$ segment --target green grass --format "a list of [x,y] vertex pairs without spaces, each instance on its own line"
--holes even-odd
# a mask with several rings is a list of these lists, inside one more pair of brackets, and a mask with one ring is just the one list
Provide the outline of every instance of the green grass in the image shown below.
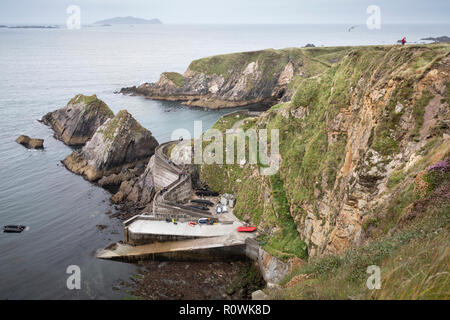
[[[310,279],[290,288],[272,292],[271,297],[277,299],[424,299],[447,299],[450,291],[450,276],[448,272],[448,266],[450,262],[448,228],[450,207],[448,203],[446,205],[430,208],[426,218],[390,236],[383,237],[361,247],[348,249],[344,255],[331,255],[311,260],[305,265],[295,270],[283,280],[282,284],[286,285],[295,275],[305,274],[309,275]],[[369,276],[366,272],[367,266],[375,265],[381,267],[381,290],[369,290],[366,285],[366,281]]]
[[429,103],[433,96],[429,91],[424,91],[421,96],[416,102],[413,107],[413,116],[415,120],[414,136],[418,136],[419,134],[420,128],[422,127],[424,120],[425,108]]
[[78,94],[73,98],[69,101],[69,104],[78,103],[83,103],[84,105],[84,111],[87,111],[87,117],[90,117],[95,115],[96,114],[103,114],[112,118],[114,115],[112,111],[108,106],[106,103],[99,99],[98,99],[96,95],[88,96],[86,96],[82,94]]
[[435,137],[428,141],[418,152],[419,155],[424,155],[428,154],[430,150],[436,146],[440,141],[440,139],[439,137]]
[[449,105],[450,107],[450,82],[446,82],[446,93],[445,100],[448,106]]
[[217,129],[224,133],[227,130],[232,128],[235,123],[245,118],[246,117],[240,114],[233,114],[231,115],[225,116],[220,118],[212,127],[212,129]]
[[391,190],[397,185],[402,182],[405,178],[405,174],[404,172],[400,170],[392,173],[388,180],[388,184],[387,185],[390,190]]
[[301,240],[295,224],[290,214],[290,209],[288,200],[283,186],[283,182],[280,177],[279,173],[270,176],[270,180],[275,213],[278,221],[282,228],[281,234],[276,234],[263,242],[263,247],[271,254],[285,261],[290,258],[296,256],[303,259],[307,257],[307,247],[305,242]]
[[[304,229],[303,221],[306,214],[313,214],[324,223],[338,213],[338,209],[332,208],[328,216],[316,208],[319,201],[326,197],[339,203],[348,192],[348,186],[343,184],[345,177],[344,163],[349,150],[347,133],[344,126],[336,132],[332,125],[337,115],[345,110],[347,121],[364,125],[358,111],[349,108],[364,105],[376,87],[380,92],[380,99],[371,106],[377,121],[368,145],[382,156],[378,169],[382,170],[401,149],[400,142],[405,134],[399,126],[402,115],[413,113],[416,107],[416,122],[424,117],[420,110],[426,101],[426,93],[413,105],[414,89],[419,78],[417,70],[434,63],[436,54],[442,51],[444,47],[420,46],[413,50],[398,46],[370,46],[354,48],[314,48],[286,51],[255,52],[212,57],[195,62],[191,66],[201,71],[232,76],[227,70],[232,66],[237,69],[246,67],[249,61],[260,61],[287,54],[303,62],[302,70],[311,70],[311,75],[296,76],[290,86],[293,96],[291,101],[275,105],[259,117],[246,120],[240,127],[244,129],[254,128],[277,129],[280,135],[280,154],[282,160],[280,170],[275,176],[267,177],[258,174],[258,165],[201,165],[201,178],[217,191],[234,193],[237,197],[235,212],[238,217],[247,217],[262,230],[268,230],[261,241],[268,252],[284,260],[294,256],[305,257],[308,251],[297,230]],[[427,154],[435,152],[443,144],[438,141],[424,146],[420,151],[425,157],[406,170],[397,168],[388,179],[387,187],[391,195],[391,201],[375,205],[373,209],[375,213],[364,220],[363,228],[371,237],[386,236],[397,224],[405,208],[417,199],[413,183],[414,176],[430,158]],[[243,118],[225,117],[212,126],[224,132]],[[302,119],[294,118],[291,113],[300,107],[307,109],[306,116]],[[394,111],[398,104],[405,106],[401,112]],[[391,82],[392,90],[381,91]],[[435,55],[426,53],[431,47]],[[356,150],[353,145],[353,153],[368,150]],[[274,62],[275,70],[280,65]]]
[[164,75],[170,80],[174,83],[175,83],[176,86],[181,87],[184,85],[183,77],[181,74],[174,72],[165,72]]
[[448,171],[444,171],[435,170],[428,172],[423,178],[426,183],[427,183],[428,187],[425,194],[424,193],[423,197],[427,197],[441,185],[446,182],[450,181],[450,172]]
[[388,133],[384,133],[383,135],[380,135],[375,138],[373,146],[372,145],[373,149],[382,155],[386,156],[391,155],[398,152],[399,150],[399,146],[397,141],[393,138],[388,135]]
[[[339,61],[349,49],[345,47],[338,48],[316,48],[313,50],[306,48],[289,48],[276,50],[272,49],[267,49],[258,51],[244,52],[213,56],[195,60],[190,64],[189,69],[193,71],[203,73],[209,75],[217,75],[221,76],[226,80],[232,77],[236,77],[240,76],[245,68],[252,62],[258,63],[258,71],[263,74],[263,80],[270,83],[275,83],[286,65],[290,62],[294,65],[294,68],[300,68],[303,72],[303,77],[311,77],[326,71],[330,66],[333,61]],[[249,91],[254,87],[250,83]]]

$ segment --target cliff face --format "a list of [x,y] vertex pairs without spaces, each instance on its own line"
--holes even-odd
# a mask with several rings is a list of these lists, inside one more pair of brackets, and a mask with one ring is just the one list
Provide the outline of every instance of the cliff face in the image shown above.
[[215,109],[241,106],[258,103],[271,105],[281,100],[289,100],[291,93],[290,84],[298,78],[313,76],[323,71],[332,63],[338,61],[349,48],[341,48],[332,50],[326,49],[305,49],[289,48],[291,49],[276,50],[270,49],[261,51],[238,53],[214,56],[193,61],[183,75],[172,72],[163,73],[157,83],[146,83],[138,87],[122,88],[121,93],[142,95],[154,99],[181,101],[190,106],[203,107]]
[[[274,176],[260,176],[257,165],[201,165],[201,178],[217,191],[234,193],[237,197],[235,214],[254,223],[269,236],[262,242],[269,253],[286,258],[306,257],[305,243],[309,257],[326,254],[343,253],[346,249],[394,232],[411,217],[411,208],[415,200],[416,176],[430,165],[450,155],[449,125],[450,119],[450,45],[424,45],[420,46],[387,46],[354,48],[341,60],[329,66],[319,75],[300,78],[294,83],[292,100],[274,106],[259,117],[246,119],[240,124],[243,129],[256,128],[278,129],[280,134],[281,169]],[[217,122],[214,127],[225,131],[238,121],[232,115]],[[448,197],[443,196],[439,201],[448,203]]]
[[75,173],[84,175],[89,181],[95,181],[104,176],[120,172],[124,168],[134,166],[138,162],[146,163],[154,152],[158,143],[149,131],[141,126],[126,110],[122,110],[113,118],[106,121],[103,125],[98,128],[90,141],[84,146],[80,152],[74,152],[65,159],[64,163],[68,169]]
[[154,176],[153,178],[154,168],[154,156],[152,156],[148,162],[144,172],[140,176],[125,180],[121,182],[119,190],[112,196],[111,201],[116,204],[126,202],[131,202],[134,206],[145,207],[143,212],[152,212],[152,207],[146,207],[146,206],[152,202],[154,195],[155,189]]
[[44,116],[41,121],[47,125],[51,126],[55,133],[56,138],[71,146],[84,145],[93,135],[99,126],[100,126],[108,119],[112,118],[114,114],[106,104],[95,95],[91,96],[86,96],[79,94],[69,101],[65,107],[49,113]]

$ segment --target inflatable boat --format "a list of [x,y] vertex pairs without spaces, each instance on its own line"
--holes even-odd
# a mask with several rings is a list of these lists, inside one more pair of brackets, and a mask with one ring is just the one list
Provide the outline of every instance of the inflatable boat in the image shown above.
[[3,231],[6,233],[20,233],[26,229],[26,226],[18,225],[8,225],[3,227]]
[[238,227],[237,230],[239,232],[253,232],[258,228],[254,227]]

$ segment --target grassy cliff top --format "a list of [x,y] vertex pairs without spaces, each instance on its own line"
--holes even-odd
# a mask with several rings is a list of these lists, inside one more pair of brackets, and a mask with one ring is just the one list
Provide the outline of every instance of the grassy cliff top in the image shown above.
[[87,110],[91,111],[100,112],[110,117],[113,117],[114,115],[113,111],[109,108],[109,106],[95,95],[88,96],[81,94],[79,94],[70,100],[68,104],[76,104],[80,103],[84,105],[84,110],[87,111]]
[[[373,54],[379,56],[387,52],[396,51],[397,55],[391,57],[391,61],[384,61],[387,63],[384,67],[389,68],[393,67],[396,62],[400,64],[417,55],[413,52],[422,51],[424,53],[412,58],[411,72],[424,71],[427,63],[430,63],[430,57],[436,57],[436,55],[448,53],[449,49],[449,44],[434,44],[430,45],[414,45],[402,46],[396,45],[374,46],[357,46],[298,48],[272,49],[268,49],[256,51],[242,52],[211,56],[192,61],[188,69],[192,71],[209,75],[216,75],[221,76],[226,80],[235,78],[237,74],[242,74],[249,64],[253,62],[258,65],[258,71],[261,72],[266,80],[271,81],[276,80],[278,76],[289,62],[292,62],[296,74],[290,85],[291,88],[297,88],[298,82],[304,79],[320,75],[339,63],[339,62],[350,54],[368,57],[368,54]],[[179,86],[181,83],[178,75],[171,75],[171,79]],[[366,66],[360,64],[361,69]],[[367,59],[367,62],[374,59]]]
[[195,60],[189,65],[189,70],[210,75],[216,74],[227,79],[235,72],[241,73],[250,63],[254,62],[258,64],[259,68],[267,78],[271,78],[273,75],[281,72],[288,62],[292,62],[295,67],[303,67],[307,76],[313,76],[323,71],[332,64],[339,61],[351,49],[348,47],[336,47],[334,48],[302,48],[268,49],[257,51],[233,53],[213,56]]
[[184,83],[183,80],[183,75],[179,74],[181,73],[173,72],[163,72],[165,73],[161,74],[171,81],[177,86],[180,87],[182,87]]
[[104,136],[104,141],[113,141],[120,132],[118,129],[122,130],[128,134],[134,135],[136,141],[140,136],[146,133],[152,133],[138,123],[130,113],[126,110],[121,110],[111,119],[98,129]]

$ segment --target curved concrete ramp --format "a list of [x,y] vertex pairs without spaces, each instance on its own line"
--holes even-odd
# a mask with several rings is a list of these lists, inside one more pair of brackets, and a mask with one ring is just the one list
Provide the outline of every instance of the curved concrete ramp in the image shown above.
[[165,189],[161,192],[157,191],[153,199],[152,211],[151,216],[154,218],[149,220],[145,215],[140,215],[136,216],[124,223],[125,242],[135,245],[149,243],[155,240],[168,240],[183,239],[199,237],[221,236],[232,232],[231,226],[226,224],[215,227],[215,233],[206,228],[201,229],[197,226],[195,229],[186,225],[179,225],[169,224],[164,221],[166,219],[174,219],[178,221],[183,221],[196,220],[200,218],[209,218],[213,217],[210,211],[204,211],[184,205],[178,202],[186,200],[192,196],[193,192],[191,177],[192,166],[188,165],[178,165],[169,160],[167,153],[170,146],[179,143],[178,141],[170,141],[162,144],[156,148],[153,160],[153,168],[152,173],[156,189]]
[[246,239],[254,237],[254,234],[233,232],[233,233],[225,236],[178,241],[160,242],[136,246],[120,243],[115,244],[112,248],[101,250],[97,252],[96,256],[101,259],[124,260],[130,261],[144,259],[148,259],[169,260],[173,259],[180,260],[216,260],[229,259],[233,257],[240,258],[245,255]]

